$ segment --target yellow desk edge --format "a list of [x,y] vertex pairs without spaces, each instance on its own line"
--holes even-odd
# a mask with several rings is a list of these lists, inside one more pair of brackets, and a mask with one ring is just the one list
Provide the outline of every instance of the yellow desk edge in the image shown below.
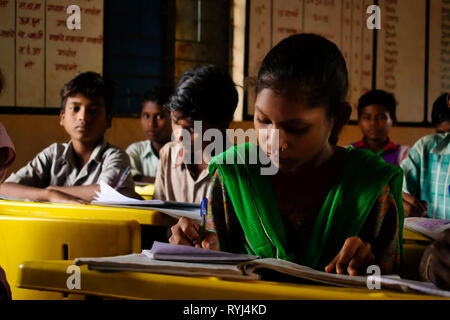
[[23,288],[54,291],[78,294],[95,295],[110,298],[133,299],[165,299],[170,300],[189,299],[246,300],[250,299],[275,300],[391,300],[443,299],[438,297],[416,294],[409,294],[383,290],[372,290],[361,288],[343,288],[319,285],[310,285],[261,281],[235,281],[223,280],[212,277],[191,277],[137,272],[102,272],[88,269],[86,265],[80,267],[81,290],[68,289],[66,284],[67,278],[71,275],[66,273],[67,268],[72,265],[72,261],[26,261],[19,267],[17,286]]
[[18,201],[0,200],[0,215],[24,215],[57,218],[95,219],[104,220],[135,220],[140,224],[168,227],[176,223],[176,220],[164,214],[154,210],[150,210],[129,208],[110,207],[91,205],[82,205],[62,204]]

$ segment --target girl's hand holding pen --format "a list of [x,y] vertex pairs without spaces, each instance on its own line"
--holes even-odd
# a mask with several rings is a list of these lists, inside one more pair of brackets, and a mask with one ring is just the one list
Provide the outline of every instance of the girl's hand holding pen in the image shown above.
[[217,250],[218,248],[218,238],[216,233],[207,231],[204,232],[204,236],[202,238],[202,226],[196,223],[191,219],[185,217],[181,217],[178,222],[178,223],[171,227],[172,236],[169,239],[169,243],[175,244],[179,244],[191,246]]

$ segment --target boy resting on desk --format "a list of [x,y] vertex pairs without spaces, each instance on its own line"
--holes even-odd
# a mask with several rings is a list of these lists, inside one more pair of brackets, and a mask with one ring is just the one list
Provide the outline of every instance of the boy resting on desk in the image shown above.
[[[23,168],[12,174],[0,187],[0,194],[3,195],[39,201],[85,204],[92,201],[98,188],[98,183],[103,182],[115,185],[119,180],[121,175],[129,165],[129,159],[126,153],[106,142],[103,137],[106,129],[110,127],[112,114],[111,106],[112,88],[102,78],[99,74],[92,72],[87,72],[78,75],[64,85],[61,91],[62,103],[60,114],[60,123],[72,139],[67,143],[55,143],[45,149],[41,152]],[[133,190],[134,184],[130,175],[123,183],[123,190]]]
[[204,150],[210,144],[202,139],[206,129],[220,130],[222,138],[226,139],[226,130],[232,120],[238,101],[238,93],[230,76],[224,71],[214,66],[204,66],[184,73],[177,84],[173,94],[170,98],[167,107],[171,114],[172,126],[176,141],[168,143],[161,149],[155,184],[154,199],[182,202],[199,203],[208,193],[210,186],[210,179],[208,169],[209,158],[204,156]]

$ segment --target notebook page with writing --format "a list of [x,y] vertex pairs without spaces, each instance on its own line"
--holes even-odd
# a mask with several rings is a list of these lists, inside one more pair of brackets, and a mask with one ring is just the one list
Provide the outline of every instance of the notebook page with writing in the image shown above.
[[422,234],[435,240],[439,234],[450,227],[450,220],[433,219],[429,218],[417,217],[407,217],[404,221],[404,227],[408,229]]

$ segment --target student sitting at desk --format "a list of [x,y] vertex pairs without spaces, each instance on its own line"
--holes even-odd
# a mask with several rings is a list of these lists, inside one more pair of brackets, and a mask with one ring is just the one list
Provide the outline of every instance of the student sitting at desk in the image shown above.
[[[15,156],[15,151],[14,146],[5,129],[2,123],[0,123],[0,183],[2,182],[6,174],[7,168],[11,165],[14,160]],[[0,267],[0,300],[11,300],[11,292],[10,287],[7,281],[5,271]],[[2,88],[1,77],[1,72],[0,75],[0,93]]]
[[439,96],[436,100],[433,105],[432,112],[432,122],[435,127],[437,133],[445,133],[450,132],[450,93],[446,93]]
[[15,150],[14,146],[5,129],[2,123],[0,123],[0,184],[5,177],[7,173],[7,168],[11,165],[15,158]]
[[[181,218],[172,229],[171,243],[193,245],[233,252],[245,252],[260,256],[288,260],[320,270],[342,274],[366,274],[367,266],[377,264],[384,273],[399,272],[402,244],[403,210],[401,203],[401,169],[366,150],[337,147],[338,134],[351,115],[351,107],[345,101],[348,88],[348,78],[345,60],[336,45],[321,36],[310,34],[301,34],[288,37],[271,49],[264,59],[257,78],[254,122],[263,156],[269,156],[278,172],[270,176],[261,174],[261,164],[229,164],[221,159],[242,157],[251,152],[258,152],[254,144],[239,145],[212,159],[209,168],[212,179],[207,228],[204,238],[200,227],[187,218]],[[268,128],[267,138],[260,132]],[[272,129],[278,129],[279,138]]]
[[[40,153],[24,167],[9,177],[0,187],[0,194],[25,199],[41,201],[84,204],[93,200],[97,188],[100,181],[115,185],[119,180],[121,175],[129,165],[129,159],[126,153],[106,142],[103,137],[106,129],[110,127],[112,114],[111,105],[111,98],[112,90],[99,74],[91,72],[87,72],[78,75],[64,85],[61,91],[62,101],[60,115],[60,124],[72,138],[69,143],[55,143],[45,149]],[[130,175],[123,185],[123,190],[133,192],[134,184]]]
[[142,128],[148,139],[146,140],[134,143],[129,146],[126,151],[130,158],[131,166],[131,172],[135,181],[139,182],[154,183],[159,159],[159,153],[162,147],[171,140],[172,128],[171,129],[170,113],[162,106],[168,101],[171,91],[169,88],[161,87],[156,87],[147,91],[144,95],[141,102],[142,106],[141,115],[140,119]]
[[410,146],[403,145],[399,145],[390,140],[389,136],[389,132],[396,121],[396,102],[393,95],[383,90],[374,90],[366,93],[360,97],[358,104],[358,124],[363,134],[363,138],[359,141],[352,144],[355,149],[361,148],[369,150],[381,156],[385,161],[399,166],[401,162],[406,156]]
[[401,166],[404,171],[403,194],[403,202],[405,210],[405,216],[424,216],[437,219],[450,219],[450,132],[445,129],[445,122],[450,123],[450,103],[448,94],[444,94],[437,99],[433,105],[432,118],[437,130],[442,132],[423,137],[416,142],[409,152],[406,159],[402,162]]
[[203,157],[203,152],[209,143],[202,139],[204,132],[209,129],[218,129],[226,138],[226,130],[232,120],[238,101],[238,93],[232,80],[226,72],[214,66],[204,66],[184,73],[177,84],[173,94],[170,98],[167,107],[171,114],[172,126],[176,141],[167,144],[160,150],[160,157],[155,184],[154,199],[182,202],[199,203],[208,193],[210,185],[210,179],[208,171],[209,158]]

